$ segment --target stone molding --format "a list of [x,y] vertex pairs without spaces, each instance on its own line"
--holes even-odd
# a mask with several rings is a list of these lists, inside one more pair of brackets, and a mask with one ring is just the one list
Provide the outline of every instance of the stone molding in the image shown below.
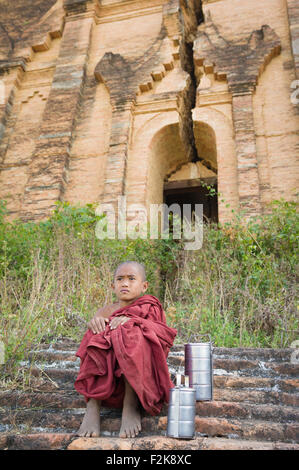
[[194,43],[194,62],[197,67],[203,66],[206,73],[214,73],[216,79],[221,80],[227,80],[229,88],[233,93],[242,94],[247,91],[252,92],[258,82],[258,78],[272,58],[280,54],[281,48],[281,43],[279,38],[273,29],[269,25],[264,25],[258,30],[253,31],[249,37],[244,39],[242,43],[236,43],[227,40],[219,34],[217,27],[213,22],[211,16],[208,11],[205,23],[198,28],[198,35]]

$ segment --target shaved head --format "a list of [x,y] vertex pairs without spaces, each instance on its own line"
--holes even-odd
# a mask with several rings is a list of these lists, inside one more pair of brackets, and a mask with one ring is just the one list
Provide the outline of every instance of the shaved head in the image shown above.
[[144,265],[136,261],[124,261],[117,266],[114,272],[113,280],[114,279],[115,279],[117,271],[119,268],[125,265],[131,265],[138,269],[138,270],[140,273],[143,281],[146,281],[146,273]]

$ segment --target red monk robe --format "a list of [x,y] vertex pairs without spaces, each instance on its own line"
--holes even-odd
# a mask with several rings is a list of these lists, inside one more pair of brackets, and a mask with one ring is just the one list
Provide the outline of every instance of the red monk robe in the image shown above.
[[169,389],[175,387],[170,378],[166,358],[178,331],[166,325],[166,317],[160,302],[154,295],[144,295],[128,305],[117,310],[111,315],[110,320],[116,316],[125,315],[131,319],[113,330],[107,325],[104,331],[98,334],[94,334],[88,329],[76,354],[81,360],[80,372],[75,382],[75,389],[87,399],[92,398],[101,400],[104,407],[122,408],[125,389],[122,373],[135,391],[144,410],[151,415],[159,414],[164,402],[169,403]]

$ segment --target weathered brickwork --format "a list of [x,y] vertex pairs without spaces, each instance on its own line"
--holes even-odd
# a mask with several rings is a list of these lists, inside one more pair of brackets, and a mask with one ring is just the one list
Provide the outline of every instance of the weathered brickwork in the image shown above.
[[[213,400],[196,402],[195,431],[195,438],[190,440],[167,438],[167,422],[168,408],[166,404],[157,417],[142,412],[142,432],[135,438],[122,439],[118,436],[121,423],[121,410],[101,408],[101,435],[97,438],[77,438],[76,432],[80,426],[85,412],[85,402],[83,397],[74,390],[73,384],[78,372],[80,360],[74,356],[78,345],[67,338],[62,338],[56,343],[40,345],[38,350],[28,352],[22,367],[31,369],[30,390],[18,389],[0,391],[0,449],[13,450],[61,449],[76,450],[171,450],[176,449],[193,450],[243,450],[299,449],[298,420],[299,416],[298,405],[299,401],[298,386],[298,364],[291,363],[294,349],[229,348],[213,347]],[[169,371],[173,381],[176,374],[184,365],[184,345],[174,345],[167,358]]]
[[221,196],[218,200],[218,217],[220,221],[229,220],[233,210],[243,209],[247,217],[267,211],[267,203],[278,198],[294,199],[298,184],[298,97],[295,93],[298,79],[299,7],[295,0],[269,0],[249,2],[245,0],[67,0],[42,0],[5,2],[0,0],[0,199],[6,199],[10,219],[39,220],[49,215],[57,199],[83,204],[90,202],[116,204],[118,196],[126,195],[128,204],[139,203],[148,207],[152,203],[163,203],[166,187],[199,187],[200,181],[215,182]]
[[297,79],[299,79],[299,12],[298,3],[294,0],[287,0],[287,4],[289,24],[290,29],[291,43],[292,50],[294,63],[295,64],[296,74]]

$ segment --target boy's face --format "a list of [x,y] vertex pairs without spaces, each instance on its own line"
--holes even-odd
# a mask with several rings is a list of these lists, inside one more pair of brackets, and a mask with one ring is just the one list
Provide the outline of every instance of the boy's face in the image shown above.
[[122,305],[126,305],[131,303],[147,290],[148,286],[148,282],[143,280],[142,272],[138,267],[131,264],[124,264],[117,269],[116,273],[112,287],[117,297]]

